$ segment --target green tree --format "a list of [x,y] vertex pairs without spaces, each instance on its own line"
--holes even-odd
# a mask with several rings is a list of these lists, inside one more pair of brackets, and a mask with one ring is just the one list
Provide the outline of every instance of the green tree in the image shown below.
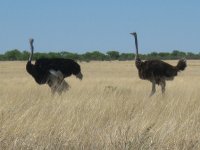
[[166,52],[162,52],[158,53],[158,54],[161,59],[170,59],[171,58],[171,54]]
[[4,54],[0,54],[0,61],[5,60],[6,60],[5,57],[5,55]]
[[176,59],[182,57],[186,57],[186,53],[185,52],[177,51],[179,50],[174,50],[171,54],[172,57]]
[[104,54],[98,51],[94,51],[92,52],[87,52],[84,54],[83,55],[83,59],[88,61],[89,60],[107,60],[107,56]]
[[131,53],[122,53],[121,55],[120,53],[119,60],[134,60],[135,56],[135,54]]
[[190,59],[197,59],[195,58],[199,56],[197,56],[193,53],[192,52],[188,52],[187,54],[187,58]]
[[146,59],[158,59],[159,57],[158,53],[156,52],[152,52],[146,55]]
[[22,57],[21,55],[22,60],[28,60],[28,59],[30,55],[30,53],[26,51],[24,51],[21,53]]
[[120,55],[118,51],[109,51],[106,53],[110,58],[112,60],[118,60]]
[[48,58],[48,57],[47,53],[42,53],[36,52],[35,54],[34,52],[33,58],[34,60],[42,58]]
[[20,51],[16,49],[8,51],[4,54],[5,58],[5,59],[10,60],[22,60],[22,56]]
[[70,59],[79,60],[81,59],[81,56],[79,54],[75,53],[67,52],[64,51],[60,53],[60,55],[62,58],[66,58]]
[[59,53],[55,52],[49,52],[47,55],[48,58],[60,58],[61,56]]

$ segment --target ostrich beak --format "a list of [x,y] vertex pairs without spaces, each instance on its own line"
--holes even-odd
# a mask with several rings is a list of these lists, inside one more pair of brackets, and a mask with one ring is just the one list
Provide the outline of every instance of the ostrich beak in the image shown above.
[[132,32],[134,33],[129,33],[134,36],[136,35],[136,32]]
[[82,80],[83,76],[81,72],[75,75],[75,76],[81,80]]

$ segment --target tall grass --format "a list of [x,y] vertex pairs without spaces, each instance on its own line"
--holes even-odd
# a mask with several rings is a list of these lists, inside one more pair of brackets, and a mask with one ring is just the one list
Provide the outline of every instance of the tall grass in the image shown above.
[[[176,77],[174,81],[167,82],[166,92],[163,96],[159,87],[157,87],[157,93],[150,98],[148,96],[151,89],[151,84],[147,81],[139,80],[134,62],[130,61],[124,62],[115,61],[111,62],[99,62],[81,63],[82,69],[84,76],[83,81],[79,81],[74,76],[66,79],[72,88],[60,96],[51,96],[50,91],[47,85],[41,86],[37,85],[31,76],[26,73],[25,68],[25,62],[0,62],[0,139],[0,149],[92,149],[107,149],[111,150],[134,149],[200,149],[200,72],[200,61],[189,61],[187,69]],[[176,61],[170,61],[171,64],[176,64]]]

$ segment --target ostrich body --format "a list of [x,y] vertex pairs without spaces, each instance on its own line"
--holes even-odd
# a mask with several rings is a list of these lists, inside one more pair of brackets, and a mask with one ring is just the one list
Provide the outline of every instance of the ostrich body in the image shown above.
[[135,60],[135,64],[138,70],[139,77],[144,80],[149,80],[152,84],[152,90],[150,96],[151,96],[155,93],[156,89],[156,84],[161,86],[162,93],[164,93],[165,92],[166,80],[173,80],[176,75],[177,77],[177,75],[179,71],[183,71],[186,67],[186,60],[184,59],[180,59],[175,67],[163,61],[159,60],[151,60],[143,61],[139,58],[138,51],[138,46],[137,35],[135,31],[134,33],[130,33],[135,37],[136,55]]
[[69,88],[69,86],[64,79],[64,78],[74,75],[81,80],[82,80],[83,74],[82,76],[80,65],[73,60],[72,59],[56,58],[51,59],[47,58],[45,58],[39,59],[35,61],[35,64],[32,64],[32,59],[34,50],[33,41],[35,40],[31,39],[30,38],[30,43],[31,51],[29,59],[26,65],[26,69],[29,74],[32,75],[32,76],[38,84],[48,84],[51,89],[52,93],[58,92],[60,94],[65,91]]

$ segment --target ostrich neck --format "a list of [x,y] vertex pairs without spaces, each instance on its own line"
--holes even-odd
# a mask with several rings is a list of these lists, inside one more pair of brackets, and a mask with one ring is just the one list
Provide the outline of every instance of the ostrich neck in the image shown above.
[[32,55],[30,55],[29,58],[28,62],[31,62],[32,60]]
[[136,58],[138,58],[138,46],[137,35],[133,36],[135,37],[135,41],[136,51]]
[[33,45],[33,39],[31,39],[30,42],[31,51],[28,61],[30,61],[30,63],[33,57],[34,46]]
[[29,74],[33,74],[35,72],[35,68],[33,64],[32,65],[31,61],[28,61],[26,65],[26,69]]
[[32,60],[34,47],[31,45],[31,52],[29,58],[28,62],[29,60],[31,63]]
[[28,61],[26,65],[26,69],[28,73],[33,74],[35,72],[35,68],[33,64],[31,63],[33,55],[34,47],[33,46],[33,42],[34,41],[30,40],[30,46],[31,50],[30,55]]

